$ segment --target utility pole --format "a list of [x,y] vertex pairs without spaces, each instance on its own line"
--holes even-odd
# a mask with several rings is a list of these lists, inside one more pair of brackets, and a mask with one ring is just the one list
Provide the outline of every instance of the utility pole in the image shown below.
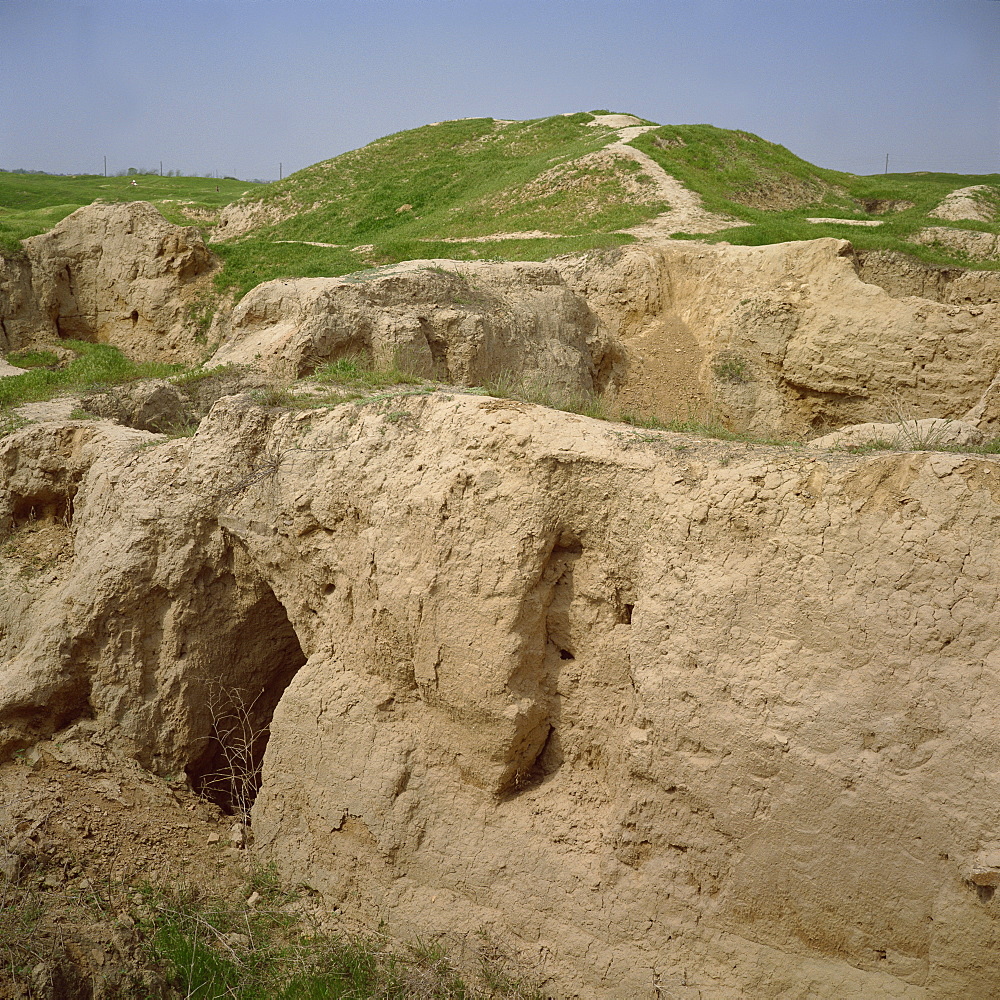
[[279,162],[279,181],[283,179],[283,167],[282,163]]
[[105,179],[107,176],[107,171],[106,154],[104,157],[104,169],[103,171]]
[[889,159],[889,155],[887,152],[886,156],[885,171],[885,175],[887,175],[888,171]]
[[162,159],[160,162],[160,169],[159,174],[162,178],[163,175],[162,164]]

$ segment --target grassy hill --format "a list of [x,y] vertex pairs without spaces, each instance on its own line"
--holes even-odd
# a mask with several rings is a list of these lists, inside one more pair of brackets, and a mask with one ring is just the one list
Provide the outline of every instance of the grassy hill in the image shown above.
[[[998,268],[995,253],[980,260],[921,232],[930,228],[1000,234],[998,222],[946,221],[929,215],[948,193],[960,188],[986,185],[977,195],[1000,218],[1000,175],[898,174],[862,177],[814,166],[782,147],[752,134],[705,125],[655,126],[626,136],[600,122],[601,111],[514,122],[484,118],[444,122],[394,134],[266,185],[196,178],[139,177],[137,189],[125,178],[49,178],[36,175],[0,174],[0,247],[50,227],[75,207],[98,198],[152,200],[171,221],[202,224],[207,236],[221,207],[229,202],[213,247],[226,262],[217,283],[240,294],[262,281],[277,277],[339,275],[412,258],[505,259],[541,260],[562,253],[623,244],[636,238],[621,231],[652,219],[671,208],[655,179],[641,163],[606,148],[624,139],[701,198],[706,209],[741,223],[707,235],[692,227],[671,236],[759,244],[833,236],[851,239],[858,247],[900,250],[935,264]],[[810,223],[809,218],[836,218],[841,222]],[[879,223],[869,227],[848,224],[853,221]]]
[[[214,248],[228,261],[222,281],[243,291],[264,279],[280,276],[338,274],[416,257],[542,259],[561,253],[620,244],[635,238],[619,231],[655,217],[668,208],[639,163],[603,151],[622,137],[613,129],[593,125],[595,112],[520,122],[479,119],[439,123],[385,137],[362,148],[299,171],[282,182],[252,191],[237,204],[250,228]],[[997,260],[972,260],[942,245],[919,245],[909,240],[928,226],[1000,232],[996,223],[942,221],[928,215],[951,190],[986,184],[1000,208],[1000,175],[899,174],[862,177],[814,166],[783,147],[746,132],[694,125],[654,127],[628,143],[653,159],[664,171],[701,196],[706,208],[743,223],[701,238],[740,244],[761,244],[828,236],[849,237],[857,246],[898,250],[938,264],[997,268]],[[470,241],[499,233],[529,233],[540,229],[547,237]],[[809,223],[810,217],[846,219],[845,223]],[[878,222],[870,228],[847,224],[852,221]]]
[[[590,113],[521,122],[501,122],[487,118],[445,122],[387,136],[359,149],[311,166],[241,200],[263,223],[237,241],[214,246],[227,260],[227,276],[244,289],[273,275],[344,273],[377,264],[422,257],[541,259],[557,254],[630,241],[631,237],[615,232],[657,215],[668,207],[652,190],[635,163],[600,152],[619,137],[612,129],[589,127]],[[538,231],[559,236],[460,243],[449,240]],[[331,247],[274,242],[281,240],[323,242]],[[266,222],[270,213],[281,221]]]
[[[705,125],[687,126],[663,126],[639,136],[631,144],[654,158],[667,172],[701,195],[707,208],[734,216],[750,224],[710,235],[709,239],[744,245],[757,245],[830,236],[848,238],[858,247],[890,249],[913,254],[930,262],[997,269],[999,262],[968,260],[942,249],[912,243],[908,239],[927,226],[1000,233],[998,222],[948,221],[929,215],[952,190],[985,184],[990,190],[981,195],[992,207],[994,220],[1000,220],[1000,174],[968,175],[923,172],[919,173],[859,176],[816,167],[781,147],[746,132],[725,130]],[[878,221],[877,227],[807,222],[808,217],[831,217],[854,221]]]

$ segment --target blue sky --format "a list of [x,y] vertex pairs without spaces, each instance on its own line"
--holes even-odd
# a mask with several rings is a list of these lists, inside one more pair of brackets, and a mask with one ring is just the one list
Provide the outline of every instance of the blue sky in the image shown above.
[[449,0],[0,0],[0,167],[100,173],[106,154],[109,173],[135,166],[268,179],[338,154],[386,134],[440,120],[473,116],[522,119],[595,108],[628,111],[661,123],[706,123],[755,132],[822,166],[862,173],[881,172],[888,152],[892,171],[1000,172],[1000,0]]

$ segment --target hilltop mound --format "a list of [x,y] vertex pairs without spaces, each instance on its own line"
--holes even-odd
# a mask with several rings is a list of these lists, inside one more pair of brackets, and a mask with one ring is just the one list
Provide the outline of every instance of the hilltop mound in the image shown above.
[[[861,177],[819,167],[752,133],[699,125],[660,125],[632,115],[601,112],[560,115],[529,121],[470,119],[437,123],[387,136],[366,146],[299,171],[279,183],[255,189],[224,210],[212,238],[226,263],[222,281],[243,293],[267,278],[334,276],[403,260],[428,258],[542,260],[561,254],[634,242],[697,237],[749,246],[830,236],[849,237],[861,248],[905,252],[931,263],[996,267],[995,254],[967,251],[968,238],[928,240],[921,235],[953,192],[974,191],[977,205],[990,207],[1000,196],[1000,178],[934,174]],[[995,236],[1000,228],[980,215],[964,216]]]
[[[346,246],[371,237],[467,239],[543,229],[551,236],[615,231],[637,224],[675,207],[663,197],[658,182],[663,174],[686,181],[690,199],[703,187],[720,188],[708,178],[721,173],[721,195],[739,205],[769,209],[849,203],[839,174],[817,168],[755,135],[704,126],[659,126],[630,114],[581,113],[523,122],[480,119],[443,122],[389,136],[360,149],[304,169],[276,185],[253,192],[223,211],[214,239],[225,241],[268,226],[274,235]],[[707,229],[678,220],[677,232],[705,232],[720,227],[713,221]],[[741,224],[739,219],[727,218],[723,228]]]
[[434,259],[540,261],[560,255],[627,244],[691,238],[744,245],[764,245],[825,237],[848,238],[861,250],[900,252],[934,265],[997,269],[1000,265],[1000,175],[909,174],[861,177],[819,167],[752,133],[703,125],[660,125],[640,117],[601,110],[523,121],[482,118],[440,122],[390,135],[269,184],[142,176],[136,189],[124,178],[0,175],[0,251],[20,251],[20,240],[42,233],[79,206],[98,200],[152,200],[170,221],[186,225],[196,221],[223,261],[215,286],[240,296],[270,278],[339,276],[408,260]]
[[363,148],[311,166],[234,204],[222,214],[215,239],[228,239],[269,225],[277,237],[309,239],[352,246],[379,238],[464,238],[541,229],[559,235],[624,228],[667,208],[655,196],[653,186],[627,158],[596,155],[618,140],[619,127],[598,123],[587,113],[523,122],[505,122],[487,118],[444,122],[384,137]]

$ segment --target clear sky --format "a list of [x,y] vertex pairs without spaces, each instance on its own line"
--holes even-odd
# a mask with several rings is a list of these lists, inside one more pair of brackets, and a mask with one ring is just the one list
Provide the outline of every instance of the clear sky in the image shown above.
[[662,123],[704,123],[752,131],[822,166],[859,173],[882,172],[888,152],[892,171],[1000,172],[1000,0],[12,0],[0,0],[0,167],[99,173],[106,155],[109,173],[136,167],[270,179],[346,151],[389,133],[435,121],[471,116],[522,119],[597,108],[625,111]]

